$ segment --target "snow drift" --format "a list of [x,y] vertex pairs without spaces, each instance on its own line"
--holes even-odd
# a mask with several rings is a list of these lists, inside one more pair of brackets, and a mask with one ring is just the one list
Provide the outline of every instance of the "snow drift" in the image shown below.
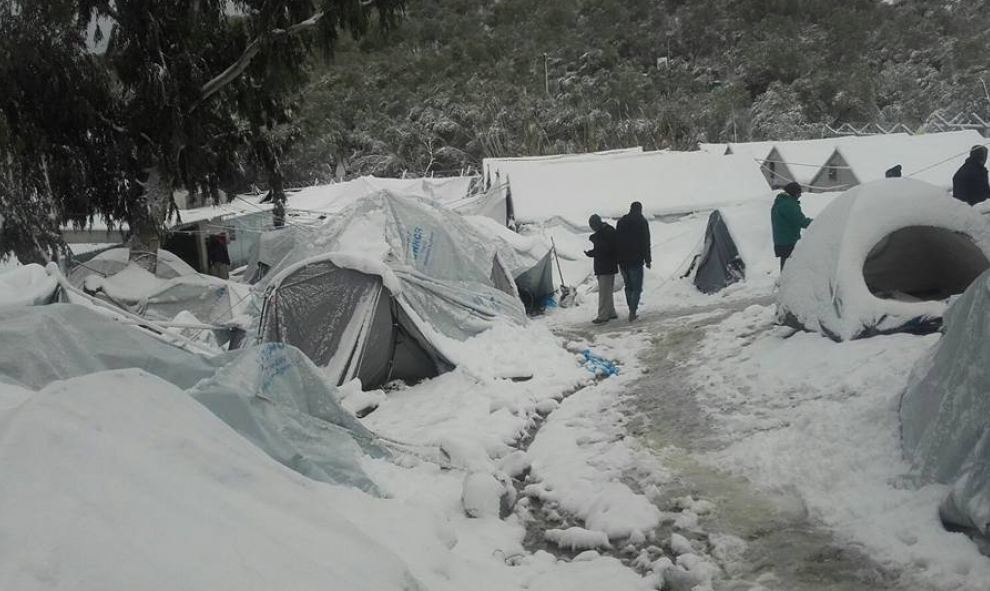
[[0,588],[21,590],[194,589],[268,590],[288,585],[297,590],[339,589],[377,591],[411,591],[423,589],[396,555],[361,531],[336,508],[334,488],[317,485],[272,461],[176,386],[136,369],[98,373],[53,383],[9,410],[0,410],[0,462],[4,476],[0,482]]
[[838,341],[898,331],[928,331],[938,327],[950,296],[962,293],[990,264],[990,224],[966,204],[947,197],[941,189],[913,179],[885,179],[856,187],[840,196],[819,215],[804,235],[782,273],[778,303],[778,320],[792,326],[821,332]]
[[31,389],[42,389],[55,382],[103,371],[138,368],[175,386],[199,402],[275,460],[315,480],[347,485],[376,494],[378,490],[359,467],[362,456],[385,457],[388,453],[376,443],[376,437],[338,404],[335,390],[326,384],[317,368],[297,349],[276,344],[267,344],[207,359],[165,343],[144,330],[120,324],[90,309],[70,304],[53,305],[0,312],[0,382]]
[[902,439],[904,450],[923,482],[937,482],[952,485],[951,493],[942,506],[941,513],[944,522],[951,526],[977,531],[990,537],[990,368],[986,361],[990,356],[990,273],[985,273],[950,307],[945,316],[944,336],[930,353],[920,361],[913,372],[901,402]]
[[0,274],[0,308],[11,306],[40,305],[51,303],[57,297],[57,280],[48,274],[43,266],[36,264],[28,264]]

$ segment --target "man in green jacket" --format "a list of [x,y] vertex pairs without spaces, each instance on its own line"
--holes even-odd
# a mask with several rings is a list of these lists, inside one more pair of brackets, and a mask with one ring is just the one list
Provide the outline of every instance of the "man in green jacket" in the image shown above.
[[786,261],[793,252],[795,246],[800,238],[802,229],[808,227],[813,220],[803,214],[799,200],[802,193],[801,185],[796,182],[791,182],[783,187],[783,192],[777,196],[771,210],[771,221],[775,255],[780,258],[781,271]]

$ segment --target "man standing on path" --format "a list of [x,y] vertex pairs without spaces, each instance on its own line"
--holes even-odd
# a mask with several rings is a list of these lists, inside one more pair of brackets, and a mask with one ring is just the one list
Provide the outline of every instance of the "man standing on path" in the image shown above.
[[593,245],[592,249],[584,253],[594,259],[594,270],[598,283],[598,313],[592,324],[603,324],[618,317],[615,310],[613,293],[614,289],[615,276],[618,271],[615,251],[616,229],[602,220],[598,214],[590,216],[589,225],[594,232],[589,238]]
[[630,207],[630,211],[618,221],[616,228],[616,253],[620,271],[624,280],[626,301],[629,309],[629,322],[637,320],[637,313],[643,285],[644,273],[644,264],[649,269],[652,263],[650,233],[648,223],[642,212],[642,204],[638,202],[633,202]]
[[990,198],[990,183],[986,166],[988,151],[986,146],[978,145],[972,148],[969,156],[953,177],[953,197],[971,205],[975,205]]
[[777,196],[771,210],[771,221],[775,255],[780,258],[780,267],[782,272],[786,261],[793,252],[796,244],[800,238],[802,229],[806,228],[812,223],[812,219],[808,218],[803,214],[799,200],[802,193],[801,185],[796,182],[791,182],[783,187],[783,192]]

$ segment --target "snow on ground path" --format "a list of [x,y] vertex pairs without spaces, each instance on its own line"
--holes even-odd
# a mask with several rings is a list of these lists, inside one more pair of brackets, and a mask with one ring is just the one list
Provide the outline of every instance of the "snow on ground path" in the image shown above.
[[[805,351],[805,359],[834,369],[832,375],[798,359],[784,361],[778,371],[764,369],[767,379],[754,385],[757,400],[732,384],[748,382],[746,349],[772,339],[781,342],[790,332],[746,316],[770,309],[768,297],[666,311],[648,311],[636,325],[621,322],[593,328],[588,322],[555,322],[557,333],[618,341],[649,336],[653,343],[640,357],[648,372],[625,391],[626,431],[648,444],[671,475],[669,482],[645,482],[644,489],[663,511],[657,537],[665,541],[672,531],[685,537],[700,557],[721,567],[713,580],[739,583],[742,589],[832,590],[915,589],[979,589],[966,586],[966,580],[979,581],[983,571],[972,543],[942,531],[933,513],[942,495],[929,490],[898,496],[887,479],[896,447],[883,447],[883,465],[865,463],[871,454],[841,454],[842,442],[860,442],[880,438],[871,426],[877,419],[860,406],[837,404],[851,412],[865,415],[855,426],[813,430],[817,453],[795,441],[781,441],[781,448],[764,448],[750,442],[789,425],[789,409],[819,400],[820,390],[797,402],[772,386],[775,380],[800,389],[800,378],[839,387],[845,376],[847,388],[877,363],[891,368],[869,383],[873,390],[885,389],[888,399],[873,410],[888,413],[896,426],[896,405],[890,407],[889,398],[898,388],[889,376],[902,374],[897,363],[909,368],[915,356],[927,346],[924,337],[892,337],[900,346],[863,341],[852,344],[853,350],[838,352],[823,346]],[[905,537],[908,543],[927,535],[947,541],[962,559],[946,560],[934,571],[917,555],[913,564],[896,561],[848,531],[849,523],[827,519],[812,491],[803,483],[802,465],[819,465],[836,480],[872,479],[877,486],[885,486],[900,509],[893,512],[909,528],[895,528],[892,521],[862,519],[864,529],[880,527],[879,536]],[[858,497],[824,493],[836,507],[847,507],[847,519],[858,510],[882,511],[885,496]],[[723,371],[722,398],[708,391],[714,386],[697,378],[701,375],[717,376]],[[808,422],[820,409],[805,407],[805,422],[789,428],[793,437],[808,431]],[[830,491],[819,479],[806,483],[813,488]],[[577,319],[576,311],[566,311],[567,320]],[[763,351],[771,360],[779,352]],[[785,486],[770,486],[777,477]],[[813,335],[799,334],[791,338],[806,339]],[[949,576],[954,570],[970,574]],[[948,576],[942,585],[936,575]]]
[[688,368],[689,384],[706,410],[719,443],[706,459],[717,466],[749,479],[762,490],[782,492],[799,500],[813,522],[822,523],[846,546],[857,545],[887,572],[899,574],[897,585],[912,589],[985,591],[990,583],[990,562],[965,535],[947,533],[938,522],[937,509],[946,492],[940,485],[915,490],[907,480],[908,466],[901,456],[897,407],[909,372],[916,360],[938,340],[939,336],[894,335],[837,344],[817,334],[799,333],[773,326],[774,309],[756,305],[734,315],[710,329],[694,351]]

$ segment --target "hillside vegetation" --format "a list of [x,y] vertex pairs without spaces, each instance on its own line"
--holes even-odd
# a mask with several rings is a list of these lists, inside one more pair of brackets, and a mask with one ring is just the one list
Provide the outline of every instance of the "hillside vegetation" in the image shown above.
[[288,177],[294,184],[324,181],[337,175],[455,174],[478,165],[483,157],[601,150],[629,146],[689,149],[697,142],[816,136],[822,123],[885,122],[919,126],[935,111],[987,114],[990,104],[982,79],[990,79],[987,50],[990,39],[990,13],[986,1],[765,0],[413,0],[398,31],[343,44],[333,62],[313,63],[315,77],[300,99],[285,164]]

